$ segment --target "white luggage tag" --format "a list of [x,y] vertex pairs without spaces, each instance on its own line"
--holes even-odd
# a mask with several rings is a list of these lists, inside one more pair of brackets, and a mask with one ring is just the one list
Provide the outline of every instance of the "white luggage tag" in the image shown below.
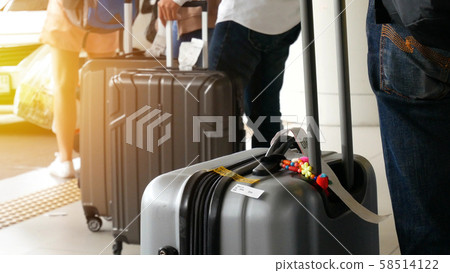
[[203,48],[204,42],[200,39],[193,38],[192,37],[191,42],[182,42],[179,49],[179,58],[178,56],[179,67],[180,71],[191,71],[193,67],[197,61]]
[[[349,207],[349,209],[362,219],[368,222],[372,223],[377,224],[387,219],[391,215],[379,215],[371,211],[366,208],[353,198],[349,192],[343,187],[335,173],[325,161],[321,159],[322,172],[326,174],[331,182],[328,187]],[[302,156],[308,156],[307,137],[307,133],[301,128],[294,128],[290,129],[286,129],[279,132],[276,135],[272,140],[272,142],[276,139],[281,135],[287,135],[291,132],[293,134],[295,139],[301,150]]]
[[248,186],[240,184],[236,184],[231,190],[231,192],[237,193],[243,195],[253,198],[257,199],[265,192],[262,190],[258,189]]
[[161,23],[160,19],[157,20],[158,24],[158,30],[153,42],[150,48],[145,52],[145,56],[147,57],[151,57],[158,58],[162,55],[165,55],[166,45],[166,33],[165,26]]
[[377,224],[387,219],[391,215],[379,215],[374,213],[363,206],[357,201],[351,195],[341,184],[338,178],[328,164],[322,159],[321,162],[322,172],[326,174],[329,178],[332,183],[329,184],[329,188],[357,215],[362,219],[368,222],[372,223]]

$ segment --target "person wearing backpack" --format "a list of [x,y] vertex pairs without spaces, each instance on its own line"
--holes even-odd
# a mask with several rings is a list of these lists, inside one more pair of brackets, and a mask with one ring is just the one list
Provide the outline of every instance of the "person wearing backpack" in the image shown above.
[[450,254],[450,213],[448,199],[450,195],[450,53],[450,0],[435,1],[413,0],[370,0],[367,18],[368,58],[369,77],[372,88],[377,98],[386,172],[391,198],[401,254]]
[[80,52],[83,50],[87,53],[89,58],[106,57],[111,57],[115,55],[118,47],[119,40],[118,32],[100,33],[88,32],[81,28],[74,26],[65,14],[63,4],[64,0],[49,0],[47,11],[47,17],[40,38],[41,42],[51,46],[52,54],[52,72],[54,83],[54,113],[53,130],[56,135],[58,147],[58,152],[55,159],[48,168],[50,174],[63,178],[71,178],[75,177],[75,173],[72,161],[72,152],[74,145],[74,136],[76,128],[76,90],[78,83],[78,72],[80,64]]

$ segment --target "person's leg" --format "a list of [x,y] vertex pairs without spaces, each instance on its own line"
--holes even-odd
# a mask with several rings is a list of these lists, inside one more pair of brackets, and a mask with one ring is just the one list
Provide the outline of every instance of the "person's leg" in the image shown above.
[[450,82],[449,71],[444,68],[446,63],[450,63],[450,53],[426,48],[416,42],[405,28],[398,25],[375,25],[373,1],[370,1],[367,29],[369,46],[368,62],[371,84],[377,98],[386,171],[400,247],[401,254],[450,254],[450,226],[448,204],[450,172]]
[[[76,87],[78,82],[79,54],[78,52],[67,51],[52,47],[52,71],[54,83],[54,118],[53,129],[56,135],[59,154],[59,161],[62,162],[70,161],[71,164],[75,129],[76,123]],[[63,171],[62,175],[66,172],[68,176],[73,176],[71,169],[68,172]],[[60,176],[56,173],[52,173],[54,174]]]
[[[249,40],[248,37],[250,30],[241,25],[231,21],[225,21],[217,24],[214,31],[209,48],[209,69],[220,71],[226,73],[232,82],[233,90],[236,95],[236,104],[240,110],[240,116],[245,106],[243,102],[244,87],[247,86],[255,70],[261,59],[260,53]],[[241,142],[241,139],[236,140]]]
[[250,36],[250,40],[262,53],[261,61],[256,68],[246,89],[245,96],[246,107],[250,120],[254,123],[259,123],[258,120],[263,122],[256,129],[262,134],[259,136],[254,134],[252,140],[252,147],[269,147],[271,140],[276,133],[282,129],[280,106],[280,93],[283,83],[285,64],[289,54],[289,46],[296,41],[300,32],[300,25],[297,26],[282,34],[278,35],[266,35],[254,32]]
[[224,72],[229,76],[236,88],[240,88],[242,91],[242,87],[247,85],[253,73],[261,58],[260,53],[248,39],[249,32],[250,30],[241,25],[231,21],[217,23],[209,48],[209,70],[216,70]]

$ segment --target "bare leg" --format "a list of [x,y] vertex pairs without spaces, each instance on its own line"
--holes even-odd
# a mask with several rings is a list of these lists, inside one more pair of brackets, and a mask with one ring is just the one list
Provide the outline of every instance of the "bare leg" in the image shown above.
[[79,56],[79,52],[66,51],[52,47],[52,64],[54,83],[54,129],[57,139],[58,148],[60,155],[60,159],[62,162],[72,160],[72,154],[74,139],[74,135],[76,123],[76,89],[78,82]]

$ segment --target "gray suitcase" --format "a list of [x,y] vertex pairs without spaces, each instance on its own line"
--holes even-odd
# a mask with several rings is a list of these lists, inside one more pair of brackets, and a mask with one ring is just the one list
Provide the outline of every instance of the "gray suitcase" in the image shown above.
[[82,203],[88,227],[93,232],[99,231],[102,225],[101,217],[105,217],[109,218],[112,216],[111,207],[112,194],[111,189],[111,175],[109,171],[106,138],[108,134],[109,128],[106,122],[108,114],[108,103],[107,98],[111,88],[109,82],[113,76],[127,69],[144,68],[149,68],[161,65],[155,60],[144,58],[132,57],[134,58],[124,58],[94,59],[87,62],[83,67],[81,71],[80,100],[80,151],[80,156],[81,166],[79,179],[82,199]]
[[[111,208],[112,197],[111,184],[111,177],[107,151],[106,138],[109,128],[107,123],[108,109],[108,97],[111,91],[110,81],[112,77],[127,69],[146,68],[161,66],[161,60],[146,57],[140,52],[132,52],[131,33],[126,32],[122,35],[124,55],[112,58],[102,58],[92,59],[83,65],[80,72],[80,133],[76,136],[75,149],[79,149],[81,166],[79,178],[81,193],[82,204],[89,230],[96,232],[100,230],[102,225],[102,216],[110,221],[112,215]],[[131,29],[132,22],[131,18],[132,6],[131,1],[124,1],[125,17],[125,29]]]
[[[151,69],[124,72],[113,78],[115,87],[111,94],[109,114],[107,121],[109,128],[106,138],[106,157],[108,161],[106,172],[111,175],[113,216],[113,233],[116,240],[115,249],[120,249],[122,242],[133,244],[140,244],[139,221],[140,201],[145,188],[150,180],[161,174],[195,163],[201,162],[242,150],[243,143],[229,142],[229,130],[233,130],[234,124],[241,124],[237,103],[231,91],[231,84],[228,78],[220,72],[202,71],[181,72],[174,70],[169,73],[160,69]],[[193,128],[194,119],[201,119],[206,116],[220,117],[223,122],[224,133],[221,137],[206,137],[204,132],[215,131],[210,123],[201,123],[201,127]],[[128,119],[130,127],[126,128],[128,117],[133,117],[133,123]],[[189,86],[190,95],[185,91],[184,86]],[[127,143],[127,133],[132,136]],[[231,116],[234,122],[228,123]],[[199,138],[194,137],[197,131]],[[163,143],[159,141],[167,137]],[[142,111],[140,115],[135,114]]]
[[[283,158],[291,159],[301,157],[297,149],[303,144],[290,137],[284,142],[278,136],[269,150],[257,149],[238,153],[161,175],[148,184],[143,196],[141,207],[141,254],[294,254],[379,254],[378,225],[363,220],[349,209],[331,188],[323,189],[312,179],[307,179],[295,173],[282,169],[279,164]],[[308,124],[308,135],[307,139],[310,161],[316,174],[321,174],[322,160],[333,170],[346,189],[357,202],[373,212],[377,211],[376,179],[373,169],[369,162],[361,156],[353,155],[352,146],[350,108],[348,93],[348,75],[344,60],[346,49],[342,37],[338,36],[340,46],[339,63],[342,67],[341,80],[341,98],[343,154],[321,152],[312,124]],[[304,55],[305,79],[307,102],[307,115],[318,121],[314,47],[306,47]],[[303,44],[308,46],[313,40],[312,18],[312,0],[301,1]],[[261,196],[247,196],[263,191]]]
[[[364,221],[351,211],[334,195],[328,195],[311,181],[304,180],[297,174],[281,170],[267,176],[257,176],[252,174],[252,170],[257,167],[267,149],[261,148],[234,154],[162,175],[153,180],[146,189],[143,196],[141,208],[141,254],[251,254],[291,255],[308,254],[378,254],[378,226]],[[374,172],[369,162],[360,156],[355,156],[355,184],[350,193],[364,206],[373,211],[377,210],[376,185]],[[260,179],[258,183],[250,184],[234,180],[228,176],[222,176],[211,170],[221,166],[248,179]],[[253,189],[265,191],[261,197],[256,199],[230,191],[237,185],[249,186]],[[337,173],[342,173],[342,158],[340,154],[328,153],[322,157]],[[289,159],[299,157],[295,150],[289,150],[285,155]]]
[[[127,70],[113,77],[110,83],[111,87],[106,99],[107,105],[105,144],[105,172],[111,188],[113,234],[115,241],[113,248],[115,254],[120,254],[124,242],[130,244],[140,244],[140,200],[147,184],[158,175],[195,163],[206,161],[242,150],[245,143],[230,140],[230,135],[237,140],[243,139],[243,126],[240,114],[240,108],[228,77],[222,73],[203,69],[195,69],[191,71],[181,71],[171,68]],[[219,118],[224,130],[220,132],[221,136],[207,137],[207,132],[220,131],[208,117]],[[202,5],[204,16],[206,12],[206,1],[196,1],[184,6]],[[203,18],[203,32],[206,33],[206,18]],[[198,120],[198,128],[192,125]]]

